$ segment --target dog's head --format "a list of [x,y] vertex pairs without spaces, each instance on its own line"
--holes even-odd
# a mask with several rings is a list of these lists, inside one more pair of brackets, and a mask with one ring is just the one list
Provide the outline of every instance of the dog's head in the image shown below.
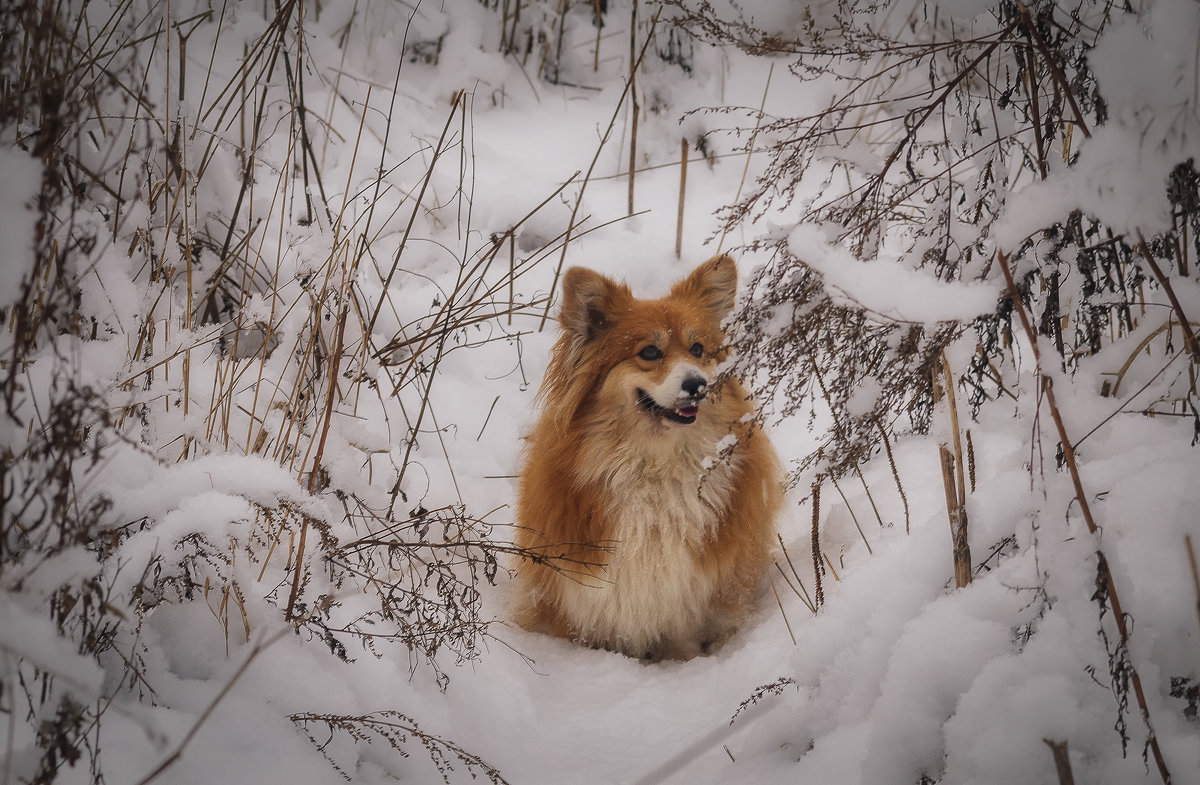
[[689,426],[703,416],[717,364],[723,356],[721,321],[734,307],[737,283],[736,265],[729,256],[718,256],[701,265],[660,300],[634,299],[628,287],[586,268],[570,268],[563,278],[563,303],[559,321],[564,330],[548,373],[544,394],[548,411],[559,406],[557,416],[572,417],[587,402],[593,415],[631,427],[676,428]]

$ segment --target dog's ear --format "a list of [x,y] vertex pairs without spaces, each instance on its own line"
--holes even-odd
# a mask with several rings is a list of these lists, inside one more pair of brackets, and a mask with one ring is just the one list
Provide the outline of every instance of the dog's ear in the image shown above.
[[604,333],[619,309],[627,305],[632,296],[628,287],[591,270],[580,267],[572,267],[563,276],[563,301],[559,319],[563,328],[579,345],[588,342]]
[[735,261],[729,255],[719,255],[700,265],[689,277],[678,283],[671,290],[672,296],[693,300],[711,311],[718,323],[732,311],[735,305],[738,279]]

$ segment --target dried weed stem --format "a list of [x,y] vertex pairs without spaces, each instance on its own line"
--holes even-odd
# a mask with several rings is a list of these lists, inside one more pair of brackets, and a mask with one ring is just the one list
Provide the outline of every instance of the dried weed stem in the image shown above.
[[1073,447],[1055,399],[1052,380],[1042,372],[1037,333],[1033,329],[1010,270],[1007,258],[1003,251],[997,251],[997,262],[1005,279],[1011,301],[1032,348],[1036,372],[1041,380],[1041,388],[1059,437],[1065,463],[1069,471],[1080,510],[1089,531],[1097,540],[1096,554],[1099,564],[1098,568],[1106,585],[1106,592],[1120,639],[1118,656],[1126,658],[1131,681],[1139,708],[1148,733],[1147,742],[1162,782],[1166,785],[1170,785],[1171,778],[1157,740],[1139,673],[1130,659],[1127,617],[1122,609],[1114,580],[1105,555],[1098,542],[1099,529],[1093,517],[1084,487]]

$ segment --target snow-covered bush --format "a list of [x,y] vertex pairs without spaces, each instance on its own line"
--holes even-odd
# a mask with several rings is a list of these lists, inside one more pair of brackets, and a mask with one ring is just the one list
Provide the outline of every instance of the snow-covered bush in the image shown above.
[[[786,390],[790,403],[784,414],[804,410],[814,398],[833,409],[836,424],[815,463],[838,475],[862,461],[899,416],[920,431],[928,427],[933,399],[930,377],[943,349],[969,331],[979,347],[955,367],[974,408],[1009,395],[1010,382],[998,375],[1013,346],[1011,306],[995,253],[1002,251],[1016,271],[1022,295],[1066,370],[1137,332],[1170,324],[1192,366],[1179,383],[1161,390],[1163,412],[1195,415],[1194,368],[1200,349],[1185,345],[1192,330],[1169,300],[1172,279],[1194,280],[1200,238],[1196,81],[1190,37],[1195,7],[1187,3],[1151,3],[1135,14],[1100,2],[1065,9],[1055,3],[819,3],[796,8],[795,19],[768,19],[774,29],[756,23],[757,4],[727,8],[681,0],[681,24],[712,40],[787,59],[791,74],[821,89],[820,110],[802,116],[761,118],[758,147],[770,160],[748,193],[724,213],[731,226],[771,215],[772,228],[754,244],[775,254],[737,340],[745,369],[766,371],[771,385]],[[873,400],[855,392],[863,379],[873,380]]]
[[[495,581],[504,545],[460,497],[431,506],[419,438],[440,439],[428,408],[439,364],[449,353],[505,338],[480,334],[483,322],[536,306],[505,300],[521,266],[491,265],[504,238],[481,239],[462,209],[467,187],[459,159],[470,95],[448,95],[441,137],[388,139],[392,114],[368,119],[340,85],[313,81],[313,46],[351,45],[371,23],[413,27],[413,42],[385,41],[400,67],[417,62],[439,18],[333,4],[324,13],[296,1],[270,5],[187,3],[6,3],[0,11],[0,158],[5,172],[0,279],[2,418],[0,429],[0,703],[6,712],[3,780],[48,783],[78,765],[99,783],[113,764],[100,730],[132,700],[157,704],[164,674],[164,632],[202,608],[221,631],[227,653],[244,646],[244,666],[291,633],[345,661],[397,652],[412,670],[426,665],[444,688],[444,663],[476,658],[487,629],[478,586]],[[313,728],[402,747],[407,738],[423,745],[445,777],[456,761],[496,782],[498,773],[472,754],[421,729],[390,705],[373,714],[342,716],[316,704],[286,714],[338,766]],[[418,276],[432,254],[412,248],[455,223],[466,236],[454,289],[420,303],[390,300],[387,287]],[[333,127],[355,113],[359,138],[346,145]],[[367,415],[389,432],[353,426]],[[460,197],[430,203],[426,188]]]
[[[1073,623],[1098,629],[1112,688],[1120,750],[1137,737],[1150,770],[1170,781],[1129,641],[1132,624],[1117,595],[1138,591],[1158,565],[1127,560],[1143,536],[1182,549],[1194,524],[1168,503],[1145,532],[1119,526],[1087,470],[1114,458],[1086,439],[1115,417],[1138,413],[1175,421],[1174,438],[1195,445],[1200,436],[1198,401],[1200,260],[1200,111],[1196,57],[1200,7],[1185,0],[1162,0],[1122,6],[1104,2],[831,2],[790,5],[671,0],[676,22],[710,41],[783,62],[814,102],[797,116],[748,115],[750,144],[767,159],[751,188],[721,214],[727,230],[755,227],[749,249],[769,255],[735,330],[736,369],[774,391],[778,416],[829,413],[821,444],[795,470],[814,482],[813,505],[823,480],[860,476],[871,459],[886,454],[897,489],[904,496],[891,445],[905,434],[937,434],[960,588],[997,555],[1041,558],[1035,585],[1043,596],[1009,619],[1014,631],[1037,629],[1054,612],[1061,573],[1088,572],[1100,620],[1076,617]],[[976,489],[974,443],[990,438],[1004,412],[1031,435],[1024,460],[1031,491],[1045,498],[1004,512],[965,501]],[[952,782],[964,757],[948,736],[943,750],[908,759],[911,775]],[[1090,564],[1046,544],[1046,530],[1065,515],[1073,533],[1093,546]],[[1196,680],[1195,667],[1146,655],[1143,667],[1180,669],[1154,684],[1163,697]],[[973,563],[967,547],[967,507],[1001,527],[987,524],[989,559]],[[1188,627],[1163,628],[1149,620],[1146,625],[1183,647]],[[1191,584],[1184,561],[1174,560],[1170,573],[1179,592]],[[1158,619],[1164,609],[1143,601],[1133,618]],[[1131,475],[1149,479],[1158,472],[1130,467]],[[1157,427],[1145,426],[1148,440],[1163,438]],[[1134,706],[1144,722],[1125,721]],[[1124,562],[1114,579],[1112,561]]]

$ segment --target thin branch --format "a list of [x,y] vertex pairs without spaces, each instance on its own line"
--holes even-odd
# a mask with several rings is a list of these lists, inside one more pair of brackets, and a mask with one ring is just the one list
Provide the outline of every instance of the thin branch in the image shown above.
[[[615,126],[615,123],[626,98],[633,88],[632,80],[626,80],[624,88],[619,98],[609,123],[599,143],[582,182],[580,192],[574,204],[562,244],[562,250],[550,289],[551,293],[557,290],[577,215],[583,201],[584,194],[598,160]],[[651,21],[649,32],[631,72],[635,72],[644,58],[650,44],[654,39],[654,35],[661,11],[661,6]],[[539,323],[538,331],[541,332],[544,328],[554,301],[551,295]]]
[[1143,236],[1139,231],[1137,248],[1151,269],[1155,277],[1167,295],[1171,305],[1179,320],[1186,347],[1194,362],[1200,362],[1200,345],[1188,319],[1169,281],[1158,265],[1149,249]]
[[[1095,537],[1099,538],[1099,528],[1095,522],[1082,481],[1074,450],[1055,399],[1051,377],[1041,375],[1042,389],[1062,446],[1064,461],[1068,468],[1075,491],[1075,496],[1088,529]],[[1157,740],[1139,673],[1131,660],[1127,660],[1130,678],[1148,735],[1147,742],[1164,785],[1170,785],[1171,778]],[[1003,251],[997,251],[997,260],[1006,282],[1011,300],[1032,347],[1036,373],[1042,375],[1037,334],[1030,322]],[[1099,547],[1097,538],[1097,559],[1106,584],[1106,590],[1120,638],[1120,645],[1125,657],[1129,657],[1129,632],[1125,614],[1122,609],[1114,580],[1105,555]]]

